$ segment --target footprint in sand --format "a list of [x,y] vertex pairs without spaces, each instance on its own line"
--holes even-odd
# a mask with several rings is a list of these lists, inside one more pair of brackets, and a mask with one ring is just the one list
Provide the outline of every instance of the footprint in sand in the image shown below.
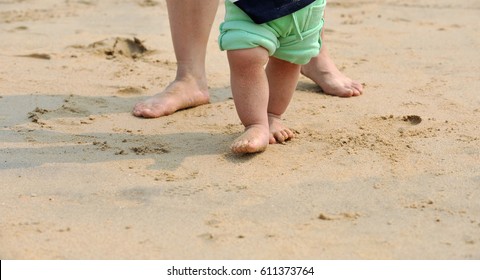
[[144,45],[140,39],[134,37],[133,39],[127,38],[117,37],[113,37],[92,43],[88,46],[78,45],[73,45],[69,47],[71,48],[85,50],[104,56],[108,59],[112,59],[118,57],[124,57],[134,59],[139,58],[150,52]]
[[420,116],[416,115],[406,115],[408,116],[403,116],[402,120],[409,123],[413,125],[417,125],[421,123],[422,122],[422,118]]

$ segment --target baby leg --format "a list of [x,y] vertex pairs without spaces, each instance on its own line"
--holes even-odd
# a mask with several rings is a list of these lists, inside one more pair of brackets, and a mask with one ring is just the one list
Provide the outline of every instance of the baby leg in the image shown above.
[[293,131],[284,126],[281,120],[281,116],[286,110],[291,100],[297,84],[301,66],[282,60],[272,57],[269,62],[266,69],[269,85],[269,91],[268,114],[270,135],[269,140],[270,143],[282,143],[294,137]]
[[240,119],[245,128],[244,133],[233,142],[231,148],[234,153],[254,153],[264,151],[267,147],[269,143],[269,124],[267,110],[269,95],[268,80],[264,68],[269,58],[267,50],[261,47],[256,48],[235,50],[229,50],[227,53],[229,61],[231,74],[231,82],[232,92],[236,109]]

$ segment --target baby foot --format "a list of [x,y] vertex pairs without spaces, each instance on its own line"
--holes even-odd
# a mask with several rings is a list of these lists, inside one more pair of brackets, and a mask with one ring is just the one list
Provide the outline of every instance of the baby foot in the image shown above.
[[289,128],[285,127],[279,116],[273,114],[269,114],[269,129],[270,133],[269,142],[271,144],[278,143],[282,143],[291,139],[294,137],[294,134]]
[[253,125],[246,128],[242,135],[237,138],[233,143],[231,147],[232,152],[238,154],[242,154],[262,152],[266,149],[269,143],[269,134],[268,129],[262,125]]

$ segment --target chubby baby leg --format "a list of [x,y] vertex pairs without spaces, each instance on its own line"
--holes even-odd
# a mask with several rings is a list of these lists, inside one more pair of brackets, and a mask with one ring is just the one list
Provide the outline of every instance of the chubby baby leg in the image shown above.
[[244,133],[234,141],[231,148],[234,153],[254,153],[264,151],[267,147],[269,143],[269,127],[267,111],[269,91],[267,78],[264,67],[269,58],[267,50],[260,47],[236,50],[229,50],[227,53],[231,71],[231,82],[232,92],[236,110],[241,121],[245,128]]
[[269,141],[271,143],[282,143],[289,140],[294,137],[293,132],[282,123],[281,116],[286,110],[291,100],[297,84],[301,66],[282,60],[272,57],[267,66],[266,71],[269,83],[269,93],[268,115],[270,136]]

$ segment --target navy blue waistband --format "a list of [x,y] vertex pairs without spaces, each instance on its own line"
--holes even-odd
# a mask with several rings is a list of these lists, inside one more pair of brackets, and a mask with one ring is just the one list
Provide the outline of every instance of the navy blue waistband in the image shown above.
[[233,3],[236,5],[246,13],[255,23],[259,24],[267,22],[293,13],[307,6],[316,0],[240,0]]

